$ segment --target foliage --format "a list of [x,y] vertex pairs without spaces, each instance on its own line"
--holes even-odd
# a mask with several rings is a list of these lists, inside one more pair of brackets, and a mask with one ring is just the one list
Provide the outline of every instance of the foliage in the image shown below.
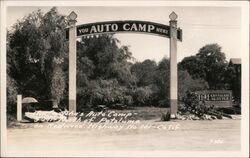
[[227,66],[227,62],[225,56],[225,54],[221,51],[221,47],[217,44],[208,44],[201,48],[198,53],[194,56],[187,57],[183,59],[179,65],[180,70],[187,70],[190,75],[194,78],[200,78],[204,80],[208,83],[210,89],[224,89],[226,88],[225,81],[225,77],[224,77]]
[[169,103],[170,93],[170,75],[170,70],[169,59],[165,58],[163,58],[159,63],[156,71],[155,82],[156,87],[157,85],[158,90],[156,94],[156,100],[158,100],[158,104],[166,106],[170,106],[168,105]]
[[90,107],[94,105],[101,104],[105,104],[109,105],[117,103],[126,104],[131,105],[133,101],[132,96],[129,94],[132,90],[135,84],[135,78],[130,70],[131,64],[127,61],[132,58],[131,53],[127,46],[118,47],[118,40],[112,36],[108,35],[104,35],[97,38],[83,38],[81,42],[78,42],[78,48],[77,52],[78,58],[77,65],[78,63],[77,74],[77,100],[81,109],[85,107]]
[[210,108],[206,106],[204,102],[200,101],[199,100],[196,94],[189,91],[188,91],[186,96],[184,100],[184,102],[185,106],[180,110],[183,111],[188,111],[188,112],[196,115],[200,117],[204,115],[209,109]]
[[80,59],[84,57],[91,61],[92,63],[92,69],[88,70],[93,72],[89,76],[90,79],[95,79],[99,78],[104,79],[109,79],[116,78],[119,83],[123,85],[133,85],[135,80],[134,76],[131,73],[130,69],[131,65],[128,61],[128,60],[132,58],[132,54],[127,46],[123,46],[119,47],[118,46],[119,41],[111,35],[104,35],[97,38],[96,37],[92,38],[82,38],[82,41],[77,45],[80,45],[77,51],[78,51],[77,54]]
[[14,80],[9,76],[7,76],[7,106],[8,104],[7,108],[7,112],[11,114],[14,114],[16,111],[16,100],[18,92],[18,90],[15,80]]
[[170,74],[169,67],[169,59],[165,58],[163,58],[158,64],[154,61],[148,59],[142,62],[136,62],[136,63],[132,65],[131,69],[132,73],[136,76],[137,80],[136,81],[136,86],[133,95],[134,100],[136,105],[141,105],[150,106],[148,105],[167,107],[169,106],[169,72]]
[[186,71],[194,78],[205,78],[206,75],[204,69],[206,69],[202,66],[204,66],[202,60],[196,56],[188,56],[190,57],[186,57],[179,63],[178,68],[181,70]]
[[239,105],[241,101],[241,65],[232,65],[230,63],[225,72],[225,82],[227,85],[227,89],[228,89],[232,90],[233,96],[233,100],[234,104]]
[[15,104],[16,102],[17,94],[18,94],[17,90],[18,92],[17,87],[15,81],[16,80],[14,80],[9,76],[7,76],[7,95],[8,99],[6,100],[8,100],[10,104]]
[[51,83],[52,81],[50,88],[51,86],[51,96],[53,100],[54,107],[57,108],[60,101],[61,100],[63,99],[63,93],[65,88],[65,84],[64,73],[60,67],[59,66],[55,66],[55,69],[54,69],[52,78]]
[[193,79],[186,70],[179,70],[178,73],[178,97],[182,102],[183,98],[185,98],[188,91],[194,91],[208,89],[208,83],[204,80],[200,78]]
[[132,97],[129,95],[127,95],[127,88],[124,86],[120,86],[117,80],[115,79],[105,80],[99,79],[97,80],[93,80],[87,81],[86,87],[79,88],[77,95],[77,100],[83,104],[78,104],[79,106],[78,105],[79,110],[82,110],[87,107],[85,105],[90,108],[94,105],[101,105],[99,104],[111,105],[116,103],[120,103],[128,105],[131,105],[132,101]]
[[171,117],[171,113],[169,107],[167,111],[167,112],[163,114],[162,115],[161,120],[164,121],[170,121]]
[[135,89],[132,95],[133,96],[134,104],[140,106],[145,105],[151,102],[150,101],[150,100],[152,96],[153,90],[152,91],[151,87],[147,86],[145,87],[139,87]]
[[[9,76],[15,80],[19,91],[23,96],[32,96],[36,98],[43,99],[55,99],[59,103],[61,98],[60,95],[64,93],[65,87],[65,81],[63,77],[65,72],[59,69],[61,68],[65,70],[64,63],[63,63],[67,57],[67,46],[65,42],[65,29],[67,25],[66,21],[64,16],[60,15],[55,7],[54,7],[44,15],[40,10],[33,12],[27,16],[21,21],[19,21],[14,25],[12,30],[8,32],[8,39],[9,47],[7,51],[7,61],[9,68],[7,72]],[[56,67],[54,63],[54,59],[61,61],[60,68]]]
[[137,80],[136,82],[138,87],[143,86],[148,86],[154,83],[155,75],[156,77],[157,64],[156,62],[152,60],[147,59],[142,62],[138,62],[134,63],[131,67],[131,73],[135,75]]

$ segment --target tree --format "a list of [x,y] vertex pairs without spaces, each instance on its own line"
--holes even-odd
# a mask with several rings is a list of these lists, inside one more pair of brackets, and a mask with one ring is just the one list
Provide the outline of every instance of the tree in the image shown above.
[[169,94],[170,88],[170,68],[169,59],[165,58],[163,58],[159,63],[156,71],[155,80],[155,85],[156,85],[158,90],[156,94],[156,99],[154,100],[157,100],[159,105],[162,106],[166,107],[169,106],[169,102],[170,92]]
[[138,106],[143,106],[141,105],[147,106],[152,105],[152,101],[153,91],[151,87],[147,86],[143,87],[137,87],[133,92],[133,96],[134,104]]
[[[54,108],[58,108],[58,105],[63,98],[63,96],[66,84],[65,82],[64,73],[60,67],[59,68],[59,63],[60,65],[61,61],[54,61],[54,65],[53,74],[52,76],[50,89],[51,91],[51,95],[53,102],[53,106]],[[54,60],[56,60],[55,57]]]
[[154,79],[156,74],[157,64],[156,62],[148,59],[147,59],[142,62],[137,62],[132,65],[131,70],[132,74],[136,76],[137,81],[136,82],[138,87],[143,86],[149,86],[149,85],[154,83]]
[[223,76],[227,66],[227,63],[225,55],[222,51],[221,53],[221,47],[217,44],[210,44],[205,46],[200,49],[198,54],[197,55],[203,62],[205,74],[206,74],[205,78],[209,85],[210,89],[223,89],[224,87],[224,76]]
[[181,70],[179,70],[178,73],[178,96],[179,100],[183,100],[183,98],[185,98],[188,91],[192,91],[203,90],[208,88],[208,83],[204,80],[200,78],[193,79],[185,69],[185,71]]
[[208,44],[201,48],[198,53],[194,56],[184,58],[180,64],[179,63],[179,68],[182,70],[187,70],[190,75],[194,78],[200,78],[204,80],[208,83],[210,89],[225,89],[225,79],[224,75],[228,64],[227,63],[225,56],[225,54],[221,51],[221,47],[217,44]]
[[138,62],[134,64],[131,68],[132,73],[136,76],[137,80],[137,84],[134,90],[133,94],[133,98],[137,106],[138,105],[142,105],[149,106],[149,105],[166,107],[169,106],[169,102],[170,78],[169,79],[170,70],[169,59],[165,58],[163,58],[158,64],[154,61],[148,59],[142,62]]
[[7,112],[13,114],[16,112],[16,97],[17,99],[18,90],[15,80],[13,80],[8,74],[7,76]]
[[132,54],[127,46],[124,46],[118,47],[119,40],[113,37],[113,35],[103,35],[103,36],[91,38],[82,38],[82,42],[78,45],[83,45],[79,47],[77,54],[79,58],[86,57],[93,62],[94,67],[92,75],[90,77],[91,79],[100,78],[105,79],[109,79],[116,78],[117,79],[119,83],[127,85],[130,84],[134,84],[134,76],[131,74],[130,69],[131,64],[126,60],[128,60],[132,58]]
[[238,103],[237,104],[241,103],[241,65],[239,64],[234,65],[230,60],[230,62],[228,66],[224,76],[225,78],[225,82],[227,85],[227,89],[233,90],[232,91],[233,99],[234,103]]
[[[67,25],[65,20],[65,16],[60,15],[55,7],[54,7],[44,15],[40,9],[26,16],[23,20],[16,23],[13,28],[8,34],[8,38],[9,48],[7,52],[8,56],[7,60],[10,66],[8,73],[16,82],[20,93],[24,96],[32,96],[41,99],[56,99],[56,103],[60,103],[61,95],[65,89],[64,69],[65,70],[63,62],[67,59],[67,45],[65,41],[65,29]],[[56,61],[60,61],[60,63],[56,63]]]
[[199,57],[195,56],[188,56],[190,57],[185,57],[178,65],[178,69],[181,70],[186,71],[194,78],[205,78],[206,75],[204,69],[205,69],[203,64],[203,62]]
[[155,61],[148,59],[147,59],[142,62],[138,62],[134,63],[131,67],[131,72],[136,78],[136,85],[133,90],[132,94],[134,102],[137,105],[142,106],[156,105],[155,103],[156,95],[158,92],[158,88],[155,83],[156,72],[157,68],[157,64]]
[[[47,66],[46,72],[48,72],[49,68],[50,67],[52,71],[47,74],[48,78],[50,78],[50,95],[54,102],[54,106],[57,107],[63,96],[63,93],[65,89],[65,82],[63,68],[63,63],[68,53],[68,51],[65,40],[65,29],[67,25],[66,20],[65,22],[65,17],[61,15],[59,15],[57,10],[54,6],[50,11],[45,14],[42,20],[42,25],[44,38],[49,42],[46,46],[47,50],[47,53],[43,53],[41,58],[46,60],[44,61],[47,62]],[[42,67],[42,71],[43,69],[45,67]],[[52,54],[54,55],[49,55]]]
[[131,64],[127,61],[132,58],[131,53],[127,46],[118,47],[119,41],[111,35],[104,35],[99,37],[89,38],[83,38],[77,45],[77,58],[77,98],[79,110],[87,107],[91,107],[92,105],[103,104],[109,105],[117,103],[130,104],[132,103],[132,97],[130,91],[135,85],[135,76],[130,72]]

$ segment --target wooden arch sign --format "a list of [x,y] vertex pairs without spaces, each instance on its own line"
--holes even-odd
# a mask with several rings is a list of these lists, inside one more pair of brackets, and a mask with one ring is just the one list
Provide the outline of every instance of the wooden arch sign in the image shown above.
[[[90,23],[76,26],[76,36],[78,37],[91,35],[95,35],[109,33],[129,33],[127,32],[136,33],[145,33],[170,38],[170,26],[152,22],[144,21],[136,21],[126,20],[124,21],[108,21],[104,22]],[[182,42],[182,30],[178,28],[177,31],[177,39]],[[68,31],[70,30],[65,30],[67,31],[66,36],[67,40],[69,35]]]

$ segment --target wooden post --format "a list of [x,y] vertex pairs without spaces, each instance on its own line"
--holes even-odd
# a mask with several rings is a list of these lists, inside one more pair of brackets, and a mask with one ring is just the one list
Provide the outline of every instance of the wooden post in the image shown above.
[[17,95],[17,121],[21,121],[22,119],[22,95]]
[[177,113],[178,99],[178,82],[177,63],[177,23],[176,18],[177,20],[177,16],[173,11],[169,16],[169,17],[171,20],[169,21],[170,27],[170,102],[171,118],[175,118]]
[[76,112],[76,59],[77,61],[76,56],[76,20],[75,20],[77,16],[75,12],[71,12],[69,16],[68,15],[69,21],[69,26],[70,24],[69,33],[69,112]]

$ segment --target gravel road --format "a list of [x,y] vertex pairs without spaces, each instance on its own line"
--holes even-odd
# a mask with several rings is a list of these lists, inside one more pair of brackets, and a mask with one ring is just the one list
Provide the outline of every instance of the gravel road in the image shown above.
[[89,124],[81,122],[82,123],[33,123],[28,125],[31,127],[19,128],[10,128],[7,132],[8,156],[22,155],[23,156],[44,156],[61,155],[65,156],[65,153],[69,154],[84,155],[87,153],[101,153],[101,151],[112,152],[119,151],[123,152],[136,151],[214,151],[235,151],[240,150],[240,119],[233,120],[229,119],[225,120],[201,121],[181,121],[177,120],[168,122],[161,122],[153,120],[145,121],[141,121],[140,123],[132,124],[117,123],[115,124],[99,124],[95,123]]

